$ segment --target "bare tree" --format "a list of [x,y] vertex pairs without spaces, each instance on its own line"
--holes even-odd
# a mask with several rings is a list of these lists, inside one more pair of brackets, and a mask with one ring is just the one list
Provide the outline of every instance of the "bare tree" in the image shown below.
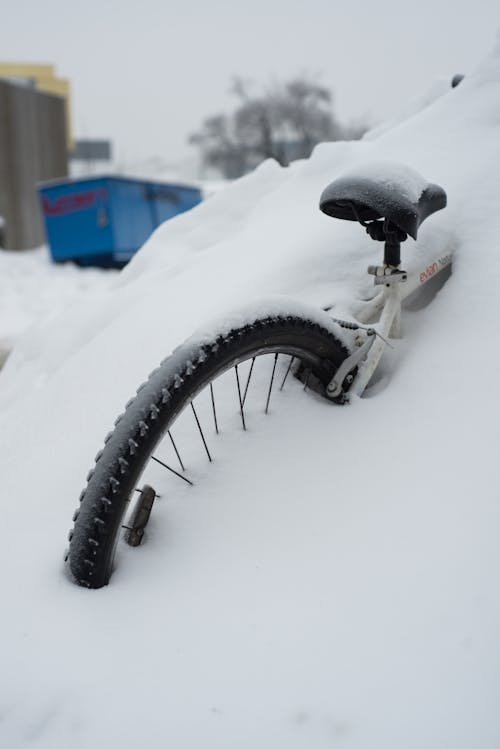
[[246,155],[241,145],[235,137],[230,119],[226,115],[220,114],[208,118],[204,120],[201,131],[190,136],[190,142],[200,147],[204,164],[217,168],[226,178],[235,178],[246,172]]
[[328,89],[304,77],[299,77],[285,83],[276,84],[257,94],[252,94],[248,83],[239,78],[235,79],[232,86],[232,92],[239,102],[231,115],[219,114],[205,120],[199,132],[192,135],[189,140],[200,147],[204,163],[217,169],[226,177],[233,178],[249,171],[266,158],[273,158],[285,166],[295,159],[308,157],[317,143],[327,140],[337,140],[344,137],[344,132],[333,115],[331,107],[331,94]]

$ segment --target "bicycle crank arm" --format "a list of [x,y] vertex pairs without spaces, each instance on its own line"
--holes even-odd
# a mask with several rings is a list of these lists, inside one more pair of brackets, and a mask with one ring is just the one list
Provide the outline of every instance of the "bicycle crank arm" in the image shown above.
[[363,344],[344,360],[329,383],[326,388],[326,393],[329,398],[337,398],[342,392],[342,387],[346,378],[357,365],[366,357],[376,338],[376,331],[372,328],[366,329],[367,338]]

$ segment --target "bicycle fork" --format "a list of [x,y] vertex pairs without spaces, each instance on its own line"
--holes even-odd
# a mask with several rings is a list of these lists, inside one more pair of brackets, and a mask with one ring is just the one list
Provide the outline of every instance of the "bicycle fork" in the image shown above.
[[[398,271],[387,275],[378,274],[379,268],[369,268],[369,272],[375,275],[375,284],[385,284],[381,295],[367,305],[358,318],[361,323],[371,318],[374,313],[381,311],[379,322],[369,327],[338,320],[339,324],[358,332],[355,338],[355,347],[353,351],[343,362],[326,388],[327,397],[336,398],[343,392],[345,382],[349,394],[360,396],[362,395],[379,363],[385,347],[388,343],[388,338],[400,338],[401,298],[401,282],[406,281],[407,277],[406,273]],[[365,335],[361,336],[358,331],[363,331]]]

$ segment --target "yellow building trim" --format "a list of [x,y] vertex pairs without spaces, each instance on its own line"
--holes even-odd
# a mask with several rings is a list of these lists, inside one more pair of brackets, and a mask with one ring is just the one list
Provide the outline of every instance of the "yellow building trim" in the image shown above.
[[55,78],[54,66],[49,64],[14,63],[0,63],[0,76],[5,77],[12,77],[29,78],[37,80],[39,77],[50,78]]

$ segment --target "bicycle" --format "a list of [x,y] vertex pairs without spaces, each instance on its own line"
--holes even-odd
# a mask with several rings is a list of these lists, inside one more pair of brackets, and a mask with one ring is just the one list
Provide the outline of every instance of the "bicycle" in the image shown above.
[[[329,313],[292,302],[275,301],[258,312],[243,311],[217,328],[192,336],[161,363],[126,406],[97,456],[73,519],[75,525],[69,536],[70,545],[65,557],[71,579],[82,587],[99,588],[108,583],[112,573],[115,551],[122,527],[129,546],[140,544],[155,500],[159,496],[148,474],[160,470],[190,485],[195,483],[186,468],[179,446],[188,427],[193,429],[209,462],[213,460],[206,424],[216,438],[231,402],[228,393],[234,393],[234,414],[244,431],[247,425],[249,392],[255,380],[263,389],[263,404],[267,414],[273,389],[282,391],[294,374],[302,389],[318,393],[333,403],[344,404],[363,395],[378,366],[388,339],[400,337],[401,302],[451,264],[451,254],[443,254],[412,274],[401,268],[401,244],[409,236],[416,240],[419,227],[428,216],[446,207],[446,193],[440,186],[426,182],[417,172],[400,165],[377,165],[339,177],[322,192],[319,209],[330,217],[359,222],[373,241],[384,242],[383,263],[367,268],[379,290],[370,300],[354,302],[348,319],[335,319]],[[269,374],[257,376],[256,360],[270,360]],[[139,498],[130,518],[124,521],[127,508],[136,492]],[[172,460],[164,457],[168,447]]]

